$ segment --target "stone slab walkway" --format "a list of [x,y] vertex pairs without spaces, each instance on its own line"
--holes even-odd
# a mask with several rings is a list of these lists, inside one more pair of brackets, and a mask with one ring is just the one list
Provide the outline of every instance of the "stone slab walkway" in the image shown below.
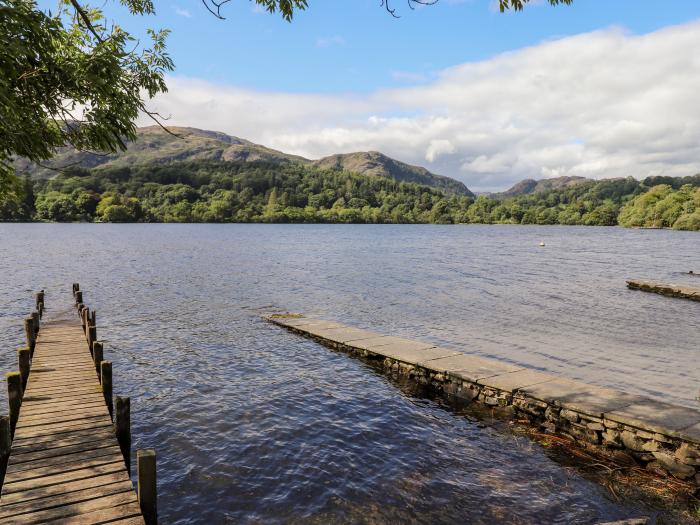
[[382,359],[385,366],[432,385],[448,394],[490,405],[511,406],[553,433],[567,435],[596,445],[624,449],[651,470],[662,468],[678,478],[689,480],[700,485],[700,410],[672,405],[661,401],[552,375],[544,372],[477,356],[425,342],[382,334],[341,324],[337,322],[303,317],[270,316],[269,321],[294,332],[314,339],[328,346],[375,359]]
[[692,286],[684,284],[664,283],[656,281],[644,280],[628,280],[627,285],[630,289],[656,293],[667,296],[682,298],[698,301],[700,301],[700,287]]

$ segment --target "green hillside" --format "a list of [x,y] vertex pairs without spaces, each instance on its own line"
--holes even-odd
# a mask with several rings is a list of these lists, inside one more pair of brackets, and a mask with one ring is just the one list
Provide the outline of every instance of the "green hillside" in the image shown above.
[[464,184],[454,179],[433,174],[424,168],[403,163],[377,152],[363,152],[335,155],[314,161],[299,156],[287,154],[252,142],[222,133],[191,128],[170,127],[171,134],[165,132],[158,126],[139,128],[137,139],[129,144],[127,151],[107,155],[80,151],[70,148],[62,148],[53,160],[41,167],[19,158],[15,163],[18,174],[28,174],[33,178],[46,179],[56,176],[57,170],[72,167],[109,169],[138,166],[160,166],[183,162],[208,162],[237,163],[264,162],[283,166],[291,163],[320,168],[352,172],[356,174],[388,178],[405,182],[413,182],[437,188],[449,193],[473,196]]
[[309,163],[266,161],[200,159],[166,163],[72,168],[50,179],[24,177],[24,196],[0,202],[0,220],[135,222],[314,222],[337,223],[495,223],[518,224],[615,225],[635,227],[669,227],[692,230],[700,230],[700,176],[669,179],[639,181],[632,178],[588,181],[508,198],[476,197],[446,193],[436,188],[409,182],[401,182],[384,176],[364,175],[337,169],[325,169]]

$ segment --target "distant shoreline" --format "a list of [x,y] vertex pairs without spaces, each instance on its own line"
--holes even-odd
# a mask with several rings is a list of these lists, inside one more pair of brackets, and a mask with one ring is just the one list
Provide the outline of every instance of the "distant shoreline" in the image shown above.
[[600,228],[605,229],[640,230],[681,231],[700,233],[693,230],[677,230],[666,227],[627,227],[619,225],[587,225],[539,224],[503,223],[432,223],[426,222],[404,223],[380,223],[358,222],[354,223],[336,222],[274,222],[258,221],[236,222],[212,222],[154,221],[110,222],[95,221],[0,221],[0,225],[11,224],[36,225],[43,224],[51,225],[62,224],[82,225],[86,224],[95,225],[241,225],[298,226],[303,225],[307,226],[322,225],[349,226],[447,226],[451,227],[464,226],[485,227],[483,226],[516,227],[569,228],[586,229]]

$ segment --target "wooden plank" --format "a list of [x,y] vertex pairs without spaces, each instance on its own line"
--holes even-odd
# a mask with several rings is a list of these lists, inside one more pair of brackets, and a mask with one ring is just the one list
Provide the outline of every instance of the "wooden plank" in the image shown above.
[[86,417],[103,415],[108,417],[108,413],[103,407],[96,405],[86,407],[82,405],[75,405],[71,406],[65,406],[58,409],[54,412],[47,413],[43,412],[33,413],[35,412],[27,412],[19,419],[19,423],[22,427],[45,422],[57,421],[61,418],[70,417]]
[[[124,491],[109,495],[104,495],[104,490],[99,488],[93,489],[87,489],[82,495],[83,501],[71,502],[71,497],[65,497],[66,505],[58,498],[54,499],[55,506],[51,508],[40,508],[33,511],[29,508],[22,514],[4,517],[2,521],[3,525],[10,525],[30,523],[38,523],[87,513],[98,510],[114,509],[124,504],[133,503],[137,504],[133,489],[129,491]],[[115,518],[121,517],[118,510],[112,510]]]
[[96,414],[94,411],[90,413],[74,413],[68,410],[64,412],[47,416],[27,416],[24,420],[20,419],[18,423],[18,428],[46,427],[58,424],[76,421],[108,417],[108,412],[100,410]]
[[118,444],[96,371],[82,331],[78,324],[44,323],[38,340],[9,460],[0,502],[0,523],[37,523],[56,520],[60,523],[116,523],[144,525],[137,499]]
[[67,392],[73,393],[82,392],[96,392],[101,390],[100,384],[97,381],[97,374],[95,374],[95,384],[90,384],[87,379],[81,384],[74,387],[67,387],[64,385],[50,385],[32,386],[32,389],[28,391],[34,396],[38,395],[40,396],[54,394],[61,394]]
[[[45,461],[34,463],[41,463],[46,466],[36,466],[36,464],[17,464],[13,470],[6,475],[5,482],[10,483],[29,479],[36,478],[78,470],[115,462],[125,463],[119,447],[113,447],[105,449],[97,449],[90,454],[100,454],[93,457],[89,457],[85,454],[79,456],[74,460],[63,461],[55,464],[49,464]],[[24,470],[15,470],[21,467],[29,467]]]
[[102,438],[109,439],[114,436],[114,432],[110,429],[97,430],[97,431],[91,429],[87,431],[81,431],[64,434],[58,436],[41,442],[28,441],[23,444],[15,446],[13,453],[20,454],[37,450],[42,450],[91,441]]
[[77,430],[112,428],[112,424],[108,418],[105,420],[99,420],[82,422],[78,422],[78,424],[68,424],[70,425],[51,428],[42,427],[32,428],[22,428],[18,437],[21,439],[28,439],[51,435],[54,436],[71,432]]
[[112,472],[100,474],[95,474],[75,479],[69,479],[59,483],[49,484],[42,486],[34,486],[24,490],[4,494],[0,506],[0,512],[3,507],[10,506],[16,503],[22,503],[40,499],[66,495],[71,493],[90,488],[119,483],[127,482],[129,490],[133,488],[129,477],[123,469],[112,469]]
[[66,422],[62,422],[55,424],[46,424],[38,426],[29,426],[17,427],[17,431],[23,437],[35,436],[50,433],[58,433],[61,431],[77,428],[88,428],[101,425],[109,425],[112,423],[107,416],[102,417],[88,418]]
[[113,441],[107,438],[98,441],[73,445],[51,449],[40,450],[23,454],[11,454],[10,461],[11,465],[36,461],[36,460],[47,459],[54,457],[65,457],[74,454],[113,446]]
[[29,414],[33,417],[39,415],[61,412],[67,410],[84,410],[86,411],[95,408],[101,408],[105,404],[102,395],[91,402],[89,401],[84,402],[80,401],[61,403],[48,403],[43,405],[25,406],[21,407],[27,411],[23,414]]
[[57,520],[51,521],[51,525],[97,525],[106,523],[122,525],[144,525],[144,519],[141,517],[139,505],[135,503],[129,503],[107,509],[103,509]]
[[71,368],[70,371],[46,371],[31,378],[32,384],[39,384],[43,382],[50,381],[55,383],[60,382],[66,382],[85,377],[91,378],[91,374],[97,372],[92,362],[80,369]]
[[102,392],[92,392],[94,393],[83,394],[85,393],[75,394],[67,393],[64,395],[42,396],[33,396],[30,394],[25,394],[22,406],[26,408],[26,407],[44,404],[64,402],[69,403],[81,399],[93,399],[91,398],[103,399]]
[[103,394],[97,389],[93,392],[84,393],[86,392],[77,393],[67,392],[59,394],[47,395],[33,395],[30,393],[25,395],[23,403],[38,403],[57,400],[68,400],[76,398],[87,398],[91,396]]
[[49,444],[68,437],[79,435],[92,435],[101,432],[106,432],[113,433],[113,427],[110,425],[97,430],[92,428],[86,429],[76,429],[56,434],[49,434],[26,439],[16,439],[13,443],[14,447],[22,448],[26,446],[33,446],[39,444],[45,443]]
[[9,496],[12,494],[57,484],[91,478],[101,475],[117,473],[122,473],[126,475],[124,471],[124,463],[122,461],[103,464],[97,466],[49,475],[38,478],[32,478],[8,482],[3,495],[0,505],[10,502]]

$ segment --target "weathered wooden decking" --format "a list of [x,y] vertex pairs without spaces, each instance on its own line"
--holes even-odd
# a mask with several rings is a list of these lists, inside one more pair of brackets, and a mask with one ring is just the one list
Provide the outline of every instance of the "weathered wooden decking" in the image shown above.
[[664,283],[656,281],[642,280],[628,280],[627,283],[628,288],[638,290],[655,293],[672,297],[676,297],[700,301],[700,287],[692,286],[685,284]]
[[92,523],[144,524],[139,505],[119,447],[94,363],[80,322],[59,321],[43,323],[37,340],[29,376],[20,411],[0,500],[0,523]]

